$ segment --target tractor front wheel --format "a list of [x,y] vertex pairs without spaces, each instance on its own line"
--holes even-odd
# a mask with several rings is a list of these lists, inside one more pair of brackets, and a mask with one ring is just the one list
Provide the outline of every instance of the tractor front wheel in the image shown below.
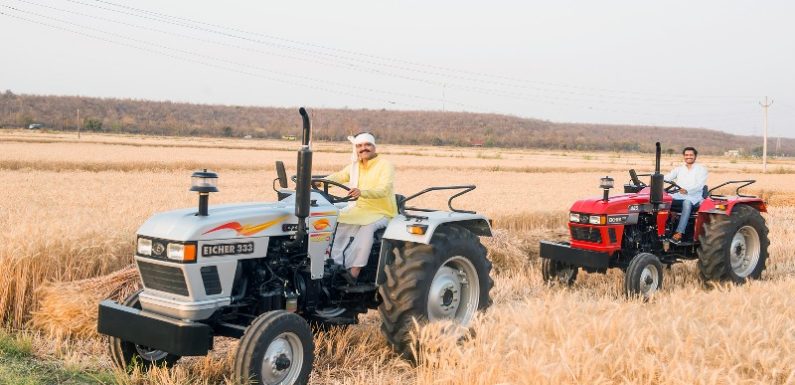
[[282,385],[307,384],[312,370],[314,345],[310,328],[308,323],[298,315],[281,310],[266,312],[256,318],[246,330],[239,343],[234,365],[234,374],[237,380],[243,383],[250,381],[257,384],[270,385]]
[[[114,365],[120,369],[128,369],[135,365],[140,365],[141,369],[147,370],[154,366],[160,366],[171,367],[182,357],[176,355],[170,354],[166,351],[154,349],[147,346],[135,344],[116,337],[109,337],[109,349],[111,358]],[[141,309],[139,298],[142,289],[125,298],[121,305],[137,309]]]
[[390,252],[394,258],[393,262],[385,266],[386,281],[378,289],[383,301],[379,308],[382,320],[381,330],[394,349],[405,358],[412,359],[412,345],[410,341],[410,333],[415,321],[453,320],[460,325],[467,326],[477,311],[487,308],[491,303],[489,295],[493,282],[489,275],[493,264],[486,258],[486,250],[476,235],[465,229],[454,225],[438,228],[429,244],[407,243],[396,243]]
[[709,280],[726,280],[738,283],[743,283],[748,279],[759,279],[765,267],[769,247],[768,230],[764,220],[759,211],[747,205],[736,205],[729,216],[723,215],[711,215],[704,224],[698,251],[698,265],[702,278]]
[[542,266],[541,266],[543,281],[550,285],[560,285],[571,286],[575,282],[578,272],[578,267],[570,265],[566,263],[545,258],[542,258]]
[[627,297],[641,297],[648,300],[653,294],[662,288],[663,276],[662,264],[656,256],[650,253],[640,253],[631,260],[625,272],[624,281],[624,290]]

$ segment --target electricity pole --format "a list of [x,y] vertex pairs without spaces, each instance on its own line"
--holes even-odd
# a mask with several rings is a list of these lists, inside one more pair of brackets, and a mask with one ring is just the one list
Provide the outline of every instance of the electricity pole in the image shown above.
[[773,103],[772,98],[768,104],[768,98],[766,95],[765,99],[765,103],[759,103],[763,109],[764,113],[764,133],[763,138],[764,136],[763,143],[763,173],[766,173],[767,165],[767,143],[768,121],[768,109]]
[[77,135],[79,140],[80,138],[80,111],[78,107],[77,112]]

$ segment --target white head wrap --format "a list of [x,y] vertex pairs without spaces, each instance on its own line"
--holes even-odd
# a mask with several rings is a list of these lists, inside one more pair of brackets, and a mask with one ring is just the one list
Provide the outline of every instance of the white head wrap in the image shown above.
[[[356,147],[357,144],[365,143],[369,143],[375,146],[376,143],[373,135],[369,133],[362,133],[355,136],[348,136],[347,138],[352,144],[350,175],[349,183],[347,184],[349,188],[358,188],[359,170],[358,163],[358,159]],[[350,201],[344,210],[348,210],[355,206],[356,201]]]

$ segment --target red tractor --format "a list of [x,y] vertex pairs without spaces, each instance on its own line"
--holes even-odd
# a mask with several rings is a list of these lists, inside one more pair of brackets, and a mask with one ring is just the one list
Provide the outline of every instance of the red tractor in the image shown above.
[[[647,298],[662,287],[664,265],[670,266],[683,260],[697,259],[701,277],[705,280],[728,281],[742,284],[745,280],[760,278],[768,256],[768,228],[760,212],[766,212],[766,204],[761,198],[740,194],[741,189],[755,182],[751,180],[729,181],[703,191],[704,201],[695,207],[688,221],[687,230],[679,243],[669,239],[678,222],[681,209],[671,195],[680,188],[675,183],[665,181],[660,171],[660,142],[656,146],[655,173],[640,175],[629,169],[630,181],[624,187],[624,194],[610,197],[609,189],[613,187],[613,178],[602,177],[600,187],[605,191],[602,197],[579,200],[572,205],[569,215],[570,242],[559,243],[542,241],[540,247],[543,279],[549,283],[574,284],[579,268],[589,272],[605,273],[610,268],[620,268],[625,272],[624,291],[627,296],[639,296]],[[738,184],[733,196],[713,194],[718,188]],[[650,176],[649,185],[640,180],[639,176]]]

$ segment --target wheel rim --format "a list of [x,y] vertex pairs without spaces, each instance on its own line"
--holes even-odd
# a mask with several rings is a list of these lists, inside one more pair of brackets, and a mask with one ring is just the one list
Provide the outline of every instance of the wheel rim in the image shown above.
[[433,321],[445,319],[452,319],[463,325],[468,324],[477,310],[479,303],[480,288],[477,272],[473,264],[463,256],[456,256],[447,260],[436,273],[431,283],[428,300],[428,321]]
[[756,230],[752,226],[746,225],[741,228],[737,231],[732,239],[730,250],[730,256],[732,269],[737,276],[744,278],[751,274],[755,269],[759,260],[760,254],[760,245],[759,236]]
[[151,362],[156,362],[165,358],[168,356],[168,352],[161,350],[153,349],[147,346],[141,345],[135,345],[136,352],[143,360]]
[[291,332],[286,332],[279,335],[268,345],[262,362],[261,377],[264,384],[272,385],[281,384],[292,384],[298,379],[303,363],[303,346],[298,336]]
[[652,293],[656,292],[659,287],[659,271],[657,266],[650,264],[645,266],[641,272],[639,280],[639,293],[645,297],[649,297]]

